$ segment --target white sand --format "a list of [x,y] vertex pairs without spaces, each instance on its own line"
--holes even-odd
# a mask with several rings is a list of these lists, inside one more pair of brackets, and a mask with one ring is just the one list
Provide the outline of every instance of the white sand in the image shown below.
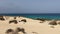
[[[6,30],[11,28],[11,29],[15,30],[17,27],[24,28],[27,33],[28,34],[60,34],[60,25],[55,26],[55,28],[51,28],[49,24],[48,26],[49,21],[45,21],[44,23],[38,23],[41,21],[31,19],[29,18],[22,17],[18,18],[18,16],[16,20],[18,20],[18,23],[19,24],[15,24],[13,23],[9,24],[9,21],[14,19],[13,18],[12,16],[9,16],[9,19],[8,19],[4,21],[1,21],[0,19],[0,34],[5,34]],[[19,22],[19,21],[23,19],[26,19],[27,20],[26,24],[25,22]],[[20,34],[23,34],[21,31]],[[5,16],[3,17],[6,19]],[[36,33],[31,33],[34,32]],[[25,23],[25,24],[24,25],[24,23]]]

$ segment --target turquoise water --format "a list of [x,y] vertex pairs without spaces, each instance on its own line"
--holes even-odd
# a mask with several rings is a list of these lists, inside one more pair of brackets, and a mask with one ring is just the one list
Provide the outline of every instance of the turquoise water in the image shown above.
[[56,13],[58,14],[52,14],[54,13],[50,14],[0,14],[1,15],[13,16],[23,16],[29,18],[34,18],[32,19],[38,18],[49,19],[59,19],[60,21],[60,14]]
[[24,15],[24,17],[31,18],[36,19],[34,18],[38,18],[49,19],[59,19],[60,21],[60,16],[56,15]]
[[34,18],[32,19],[38,18],[49,19],[59,19],[60,21],[60,14],[28,14],[24,15],[21,15],[26,17],[29,18]]

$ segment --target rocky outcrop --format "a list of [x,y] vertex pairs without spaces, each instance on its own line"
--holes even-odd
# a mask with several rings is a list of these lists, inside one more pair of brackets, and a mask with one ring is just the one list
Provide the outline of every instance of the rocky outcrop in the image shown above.
[[51,25],[57,25],[57,22],[56,21],[52,21],[48,24]]
[[19,28],[19,27],[15,30],[18,32],[23,32],[21,33],[26,34],[25,29],[23,28]]
[[27,22],[26,19],[23,19],[20,21]]
[[14,34],[14,30],[10,29],[9,28],[6,32],[6,34]]
[[3,16],[0,16],[0,20],[4,21],[5,19],[4,20]]
[[38,20],[45,21],[45,19],[37,18],[34,20]]
[[12,20],[8,22],[10,23],[8,24],[12,23],[17,24],[18,23],[17,20]]

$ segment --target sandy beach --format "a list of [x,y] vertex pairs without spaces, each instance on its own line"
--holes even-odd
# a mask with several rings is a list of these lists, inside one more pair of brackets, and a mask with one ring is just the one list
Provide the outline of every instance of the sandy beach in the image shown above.
[[[49,23],[51,21],[47,21],[47,20],[42,23],[40,23],[41,21],[28,18],[24,17],[20,16],[22,17],[15,16],[17,17],[15,20],[17,20],[18,23],[17,24],[11,23],[9,25],[9,21],[14,20],[14,18],[14,16],[2,16],[6,19],[4,21],[0,20],[0,34],[6,34],[6,31],[9,29],[13,29],[15,32],[16,28],[21,27],[19,28],[24,28],[24,29],[26,33],[27,34],[60,34],[60,25],[55,25],[54,28],[51,28],[51,24],[50,26]],[[22,19],[26,19],[26,22],[21,21]],[[22,32],[18,32],[18,34],[25,34]],[[59,22],[58,20],[57,22]],[[19,23],[19,21],[20,21],[20,22]]]

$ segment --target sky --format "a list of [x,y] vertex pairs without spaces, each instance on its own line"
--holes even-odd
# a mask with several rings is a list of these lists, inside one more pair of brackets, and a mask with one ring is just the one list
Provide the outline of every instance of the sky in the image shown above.
[[60,13],[60,0],[0,0],[0,13]]

